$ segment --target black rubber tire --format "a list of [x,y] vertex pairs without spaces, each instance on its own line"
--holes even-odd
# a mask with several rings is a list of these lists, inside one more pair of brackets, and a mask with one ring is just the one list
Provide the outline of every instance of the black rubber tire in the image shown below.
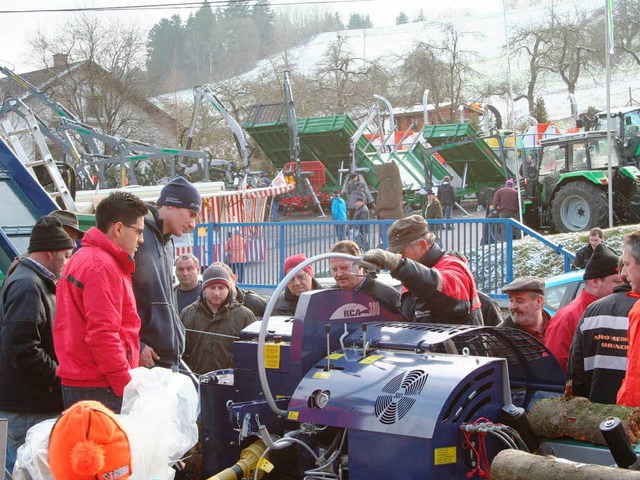
[[608,224],[608,202],[604,191],[592,184],[582,181],[577,181],[565,185],[557,192],[553,200],[551,209],[553,222],[557,231],[563,233],[582,231],[588,231],[595,227],[607,228]]

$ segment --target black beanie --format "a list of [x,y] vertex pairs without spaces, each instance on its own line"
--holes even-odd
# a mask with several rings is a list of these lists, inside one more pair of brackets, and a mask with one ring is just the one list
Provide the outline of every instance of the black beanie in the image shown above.
[[583,277],[584,280],[598,278],[603,278],[614,274],[619,273],[618,256],[603,244],[601,243],[595,248],[591,257],[587,263]]
[[64,230],[62,224],[57,218],[50,216],[44,216],[38,220],[33,229],[30,238],[28,253],[43,251],[54,251],[72,249],[76,247],[74,242]]
[[162,188],[157,204],[159,206],[169,206],[190,209],[200,213],[201,205],[201,196],[197,190],[192,184],[182,177],[177,177]]

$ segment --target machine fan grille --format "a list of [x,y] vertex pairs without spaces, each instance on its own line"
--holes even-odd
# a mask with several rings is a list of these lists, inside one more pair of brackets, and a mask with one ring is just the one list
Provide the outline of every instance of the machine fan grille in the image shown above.
[[402,419],[409,411],[416,401],[415,397],[420,394],[426,382],[428,375],[425,371],[421,370],[410,370],[412,371],[400,373],[388,382],[382,389],[385,394],[379,395],[375,403],[375,413],[380,422],[387,425],[391,425]]

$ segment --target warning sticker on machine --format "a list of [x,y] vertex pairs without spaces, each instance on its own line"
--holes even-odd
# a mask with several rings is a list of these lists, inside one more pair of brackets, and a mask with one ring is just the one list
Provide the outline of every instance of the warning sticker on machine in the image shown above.
[[295,411],[291,411],[289,412],[288,413],[288,420],[292,420],[295,421],[297,420],[299,416],[299,412]]
[[333,353],[329,355],[329,359],[332,360],[337,360],[343,357],[345,355],[341,353]]
[[265,368],[276,369],[280,369],[280,344],[265,344],[264,356],[265,364]]
[[434,464],[437,465],[453,464],[457,462],[457,452],[456,447],[445,447],[443,448],[436,448],[434,451]]
[[359,363],[364,364],[372,364],[376,361],[384,357],[381,355],[371,355],[366,358],[360,361]]
[[330,378],[331,372],[327,371],[320,371],[313,374],[313,378],[318,379],[326,379]]

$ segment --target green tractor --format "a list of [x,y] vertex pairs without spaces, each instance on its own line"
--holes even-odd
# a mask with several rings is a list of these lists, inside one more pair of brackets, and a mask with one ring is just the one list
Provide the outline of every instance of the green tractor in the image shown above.
[[[537,229],[549,229],[561,232],[587,231],[594,227],[607,227],[609,215],[608,188],[609,181],[608,170],[609,144],[606,131],[590,131],[563,135],[553,138],[542,140],[540,148],[537,153],[537,175],[524,186],[523,193],[523,216],[526,224]],[[640,223],[640,198],[638,194],[638,187],[640,183],[640,170],[629,164],[619,141],[614,138],[612,152],[613,204],[614,223],[619,224]]]

